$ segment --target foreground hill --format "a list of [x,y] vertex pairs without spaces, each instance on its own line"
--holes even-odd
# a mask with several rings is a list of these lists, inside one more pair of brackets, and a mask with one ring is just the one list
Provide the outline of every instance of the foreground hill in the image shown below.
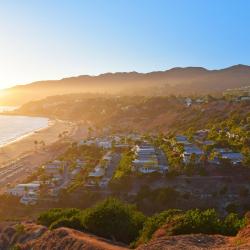
[[239,232],[237,236],[233,237],[229,237],[220,235],[193,234],[188,235],[168,236],[157,236],[147,244],[141,246],[136,249],[138,250],[154,250],[158,249],[165,250],[174,250],[176,249],[189,250],[193,249],[198,250],[212,249],[223,250],[243,250],[250,249],[250,227],[248,227]]
[[250,66],[242,65],[236,65],[231,67],[219,70],[209,70],[199,67],[175,68],[164,71],[145,73],[132,72],[122,73],[108,73],[95,76],[84,75],[76,77],[71,77],[58,80],[53,80],[35,82],[30,84],[15,87],[5,90],[1,98],[1,105],[5,104],[12,105],[19,105],[25,102],[44,98],[51,95],[62,94],[90,92],[117,94],[148,95],[192,94],[211,94],[220,93],[226,89],[231,88],[235,88],[245,86],[250,84]]
[[31,249],[35,250],[42,249],[69,249],[80,250],[84,249],[99,250],[123,250],[128,249],[113,243],[105,239],[95,236],[83,233],[72,229],[66,228],[61,228],[51,231],[50,231],[45,227],[31,223],[25,223],[17,225],[11,225],[4,227],[0,233],[0,249],[5,250],[9,249],[14,246],[16,246],[16,249],[23,250],[27,250]]
[[[53,249],[57,250],[62,249],[69,249],[80,250],[84,249],[99,250],[124,250],[129,248],[115,244],[105,239],[67,228],[60,228],[50,231],[45,227],[30,223],[25,223],[20,226],[13,225],[5,226],[0,232],[0,249],[5,250],[9,249],[13,245],[17,247],[12,249],[26,250],[33,249],[33,250],[44,249]],[[244,228],[234,237],[230,237],[219,235],[191,234],[189,235],[165,236],[163,229],[159,229],[155,234],[152,240],[148,243],[137,248],[138,250],[181,249],[226,249],[236,250],[243,249],[250,249],[250,225]]]

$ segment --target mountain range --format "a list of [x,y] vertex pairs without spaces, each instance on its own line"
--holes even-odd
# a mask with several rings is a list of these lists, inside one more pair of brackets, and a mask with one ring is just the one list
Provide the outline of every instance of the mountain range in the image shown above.
[[236,88],[250,85],[250,66],[240,64],[218,70],[210,70],[200,67],[173,68],[165,71],[158,71],[146,73],[130,72],[104,73],[96,76],[82,75],[75,77],[70,77],[59,80],[48,80],[35,82],[28,84],[20,85],[4,90],[0,101],[0,105],[20,105],[26,102],[44,98],[48,96],[75,93],[104,93],[124,95],[168,95],[172,94],[179,95],[187,95],[220,94],[225,90],[229,88]]

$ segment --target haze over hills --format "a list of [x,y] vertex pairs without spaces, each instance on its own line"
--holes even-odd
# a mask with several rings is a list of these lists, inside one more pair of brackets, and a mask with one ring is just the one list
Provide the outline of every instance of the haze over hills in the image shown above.
[[39,81],[24,85],[20,85],[4,90],[0,102],[1,105],[19,105],[31,101],[54,95],[63,94],[87,92],[96,93],[122,94],[143,95],[162,95],[179,94],[183,95],[198,94],[219,94],[226,89],[246,86],[250,84],[250,66],[238,64],[224,69],[216,70],[210,70],[200,67],[173,68],[165,71],[158,71],[146,73],[130,72],[107,73],[96,76],[83,75],[75,77],[64,78],[60,80],[53,80]]

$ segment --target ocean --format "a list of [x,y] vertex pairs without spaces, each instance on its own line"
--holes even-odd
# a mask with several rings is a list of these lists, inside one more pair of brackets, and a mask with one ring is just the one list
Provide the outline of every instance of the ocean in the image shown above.
[[[17,116],[5,115],[0,115],[0,146],[2,146],[5,144],[9,143],[18,139],[21,137],[40,129],[48,127],[49,121],[49,119],[40,117]],[[6,107],[0,107],[0,112],[4,110],[5,112],[6,110],[7,112]],[[8,110],[12,109],[8,106]]]

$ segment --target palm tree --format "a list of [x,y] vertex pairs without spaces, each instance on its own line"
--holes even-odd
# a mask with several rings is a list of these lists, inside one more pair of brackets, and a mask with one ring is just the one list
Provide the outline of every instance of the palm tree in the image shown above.
[[34,142],[36,152],[37,150],[38,141],[36,140]]

